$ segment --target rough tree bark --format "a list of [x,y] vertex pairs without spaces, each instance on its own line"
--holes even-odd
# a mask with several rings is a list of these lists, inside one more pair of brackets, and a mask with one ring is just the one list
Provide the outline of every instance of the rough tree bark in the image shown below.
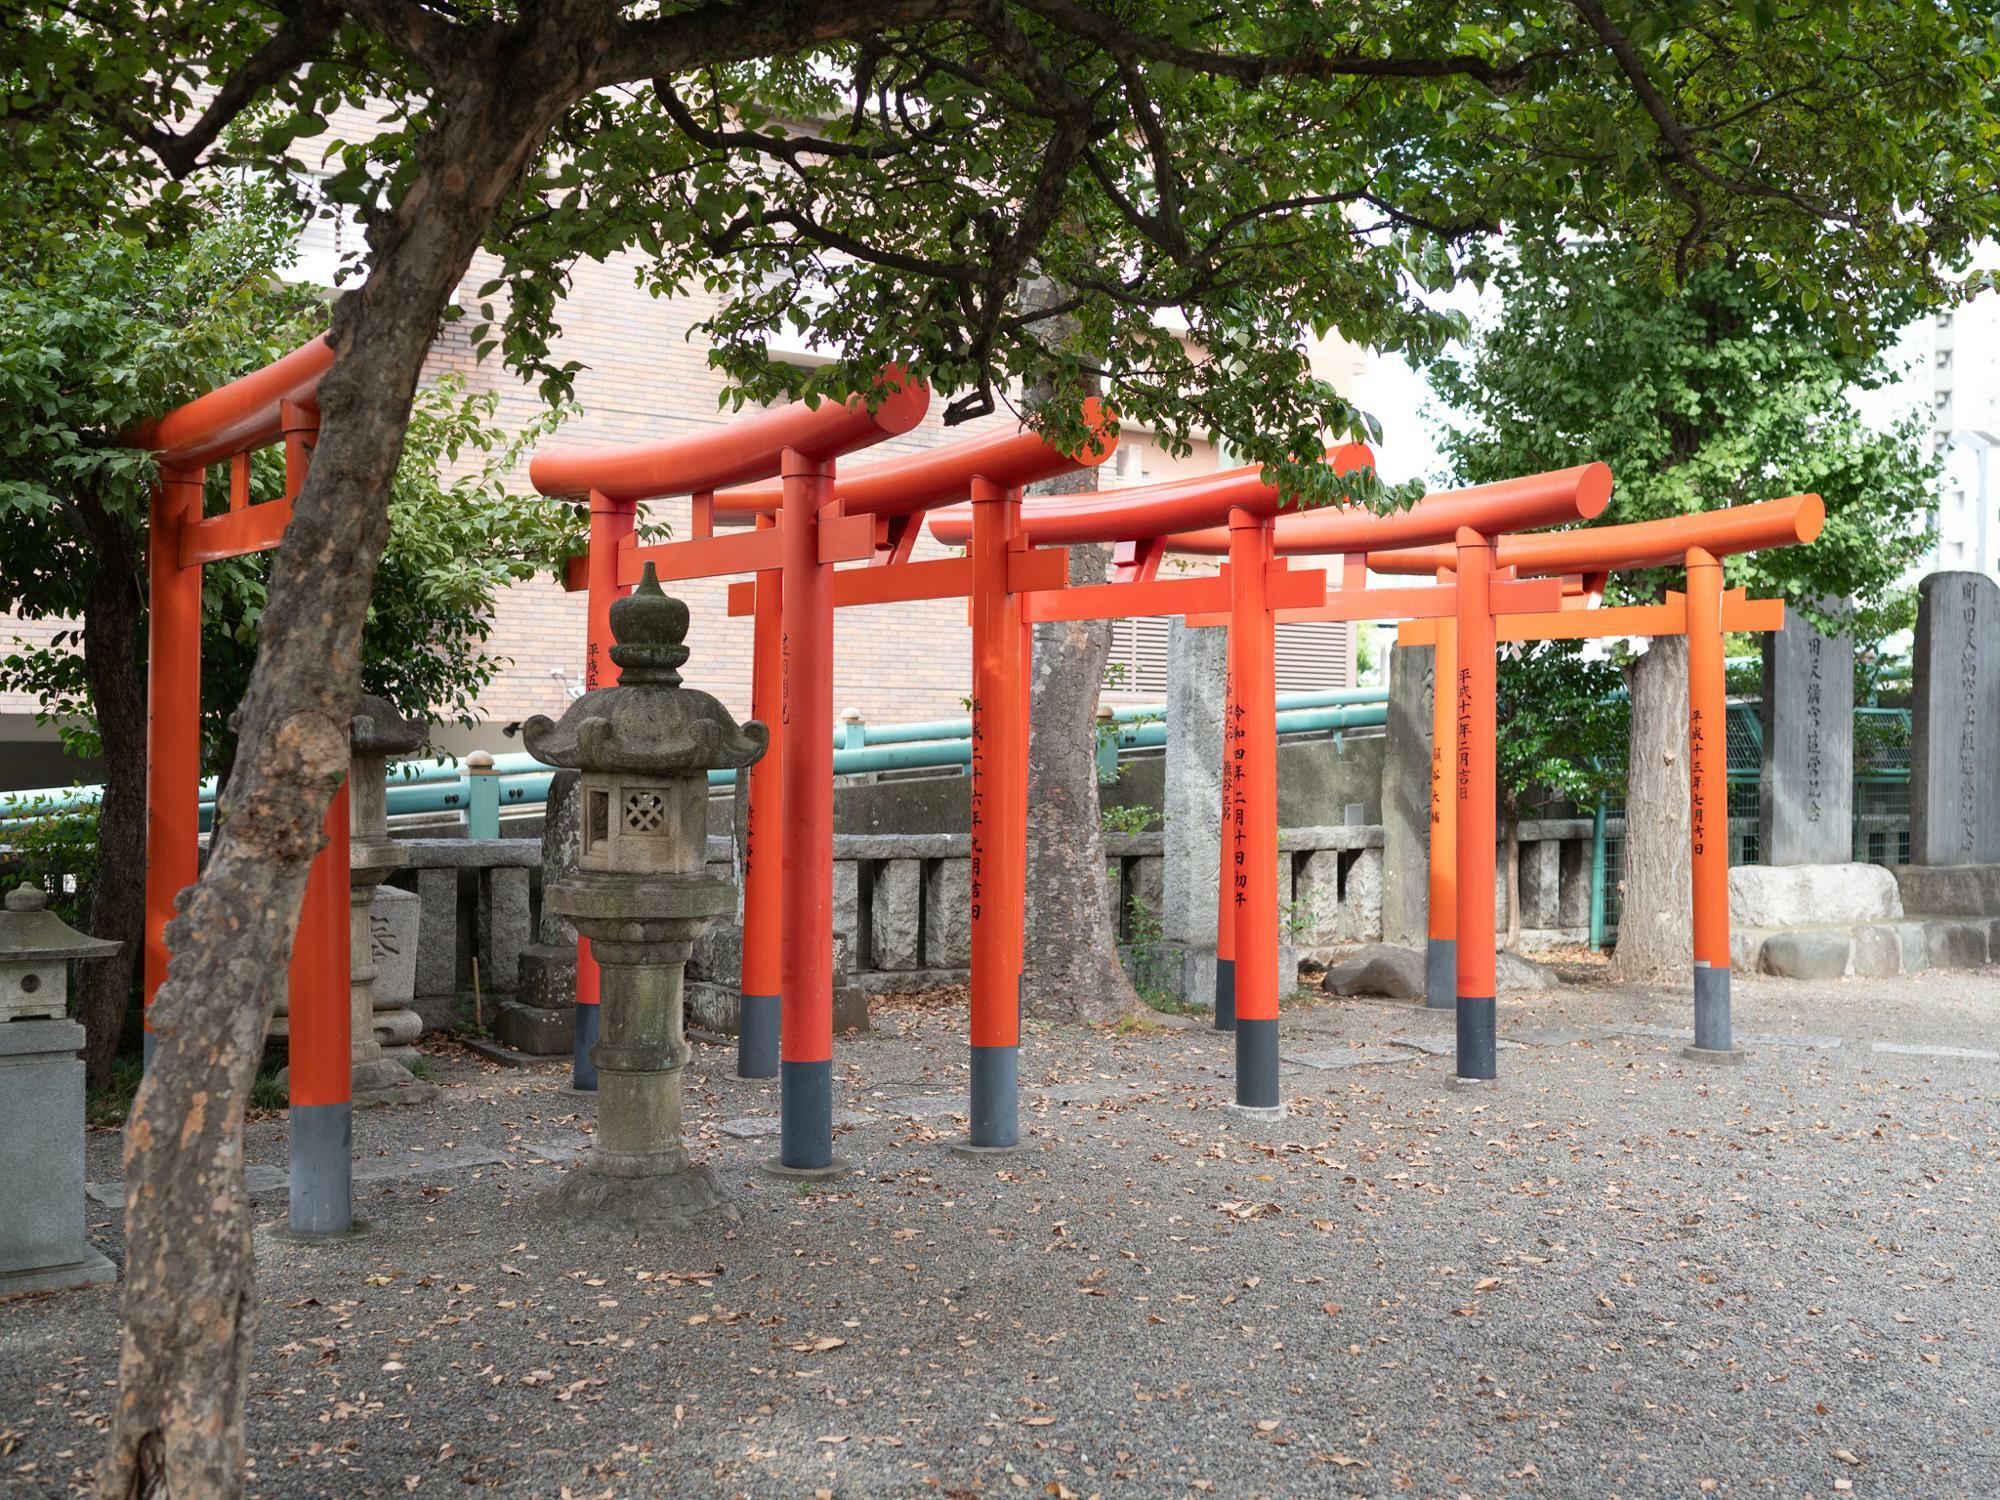
[[593,51],[606,40],[603,12],[560,6],[527,9],[517,26],[491,31],[436,80],[431,130],[417,145],[415,173],[395,210],[371,226],[372,268],[364,285],[338,302],[331,331],[339,356],[319,388],[322,428],[307,480],[274,561],[257,663],[241,708],[240,747],[224,820],[202,880],[186,894],[168,936],[175,958],[153,1008],[157,1054],[126,1130],[127,1241],[119,1399],[99,1483],[103,1495],[238,1496],[243,1484],[243,1411],[256,1306],[241,1127],[276,980],[284,971],[310,861],[320,846],[323,813],[345,767],[365,611],[388,526],[387,501],[414,392],[442,308],[504,197],[513,190],[536,144],[586,84]]
[[72,519],[93,560],[83,608],[83,664],[99,730],[103,766],[96,849],[85,928],[93,935],[123,944],[111,958],[76,967],[73,984],[77,1017],[85,1027],[87,1076],[92,1086],[107,1086],[133,999],[133,985],[143,943],[146,832],[145,813],[146,724],[143,591],[139,573],[140,537],[132,522],[107,510],[94,493],[76,496]]
[[[1120,962],[1105,880],[1106,865],[1095,759],[1097,704],[1113,636],[1110,620],[1040,623],[1034,633],[1027,825],[1026,936],[1021,1001],[1025,1012],[1047,1018],[1099,1022],[1116,1019],[1142,1005]],[[1069,580],[1073,585],[1104,582],[1109,549],[1096,546],[1072,547]],[[1060,480],[1067,494],[1095,488],[1093,469]]]
[[1692,943],[1691,866],[1687,749],[1688,681],[1685,639],[1661,636],[1627,670],[1631,710],[1625,819],[1622,909],[1610,976],[1616,982],[1655,982],[1686,979]]

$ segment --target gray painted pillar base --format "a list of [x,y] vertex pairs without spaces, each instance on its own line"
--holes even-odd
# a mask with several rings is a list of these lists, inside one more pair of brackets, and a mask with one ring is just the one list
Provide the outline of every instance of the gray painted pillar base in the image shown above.
[[1491,997],[1472,997],[1458,996],[1456,1001],[1456,1076],[1458,1081],[1477,1083],[1494,1081],[1497,1077],[1497,1024],[1495,1000]]
[[1019,1149],[1018,1098],[1018,1046],[972,1046],[970,1056],[970,1125],[968,1145],[983,1150],[1010,1150]]
[[1236,1024],[1235,1009],[1235,964],[1233,959],[1217,958],[1215,968],[1214,1029],[1227,1032],[1235,1030]]
[[345,1234],[354,1228],[352,1209],[352,1105],[347,1102],[319,1105],[293,1105],[289,1111],[288,1128],[289,1168],[289,1230],[300,1237],[315,1238]]
[[1426,1009],[1453,1010],[1456,1005],[1456,940],[1431,938],[1427,941],[1426,958]]
[[834,1156],[832,1149],[831,1061],[799,1062],[785,1060],[780,1067],[780,1155],[766,1164],[765,1171],[784,1177],[816,1177],[833,1175],[847,1170],[847,1164]]
[[1693,970],[1694,1022],[1694,1047],[1705,1052],[1726,1052],[1733,1049],[1730,972],[1727,968],[1717,969],[1702,961],[1696,961]]
[[1246,1112],[1282,1110],[1279,1082],[1279,1021],[1275,1018],[1266,1020],[1239,1019],[1235,1026],[1236,1105]]
[[148,1028],[143,1032],[142,1049],[142,1068],[144,1072],[151,1073],[156,1047],[155,1034]]
[[781,1009],[779,996],[742,994],[739,1001],[736,1076],[741,1079],[766,1079],[780,1076]]
[[596,1094],[598,1087],[597,1066],[591,1054],[599,1037],[601,1007],[597,1004],[580,1003],[576,1004],[572,1054],[573,1064],[572,1092]]

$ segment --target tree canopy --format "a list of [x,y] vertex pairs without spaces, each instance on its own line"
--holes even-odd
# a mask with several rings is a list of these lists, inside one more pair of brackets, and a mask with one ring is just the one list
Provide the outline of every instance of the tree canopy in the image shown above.
[[[300,221],[294,207],[269,192],[234,187],[191,198],[187,235],[159,233],[150,243],[124,231],[51,223],[22,204],[0,288],[0,607],[21,618],[73,621],[48,646],[16,651],[0,663],[0,686],[35,694],[72,753],[96,757],[103,748],[89,676],[79,649],[97,571],[121,573],[143,594],[143,526],[156,467],[150,454],[120,439],[139,424],[264,363],[320,331],[327,313],[321,293],[279,280],[294,258]],[[448,379],[418,394],[391,506],[391,530],[363,639],[363,684],[415,719],[471,721],[473,700],[503,663],[483,649],[500,589],[556,567],[581,542],[582,522],[575,512],[508,489],[528,450],[560,420],[559,410],[511,435],[493,425],[494,399]],[[223,770],[234,754],[231,721],[252,669],[267,592],[268,555],[209,564],[203,576],[203,762]],[[271,448],[252,462],[251,500],[271,500],[282,492],[282,455]],[[227,469],[209,471],[209,510],[227,508]],[[144,657],[141,640],[126,641],[132,671]]]
[[[640,6],[595,1],[444,8],[399,0],[296,5],[175,4],[162,24],[124,3],[83,9],[7,1],[20,45],[15,142],[33,168],[57,173],[81,137],[122,180],[184,176],[215,159],[326,170],[325,194],[370,216],[376,251],[393,242],[409,186],[450,148],[443,120],[513,58],[560,44],[575,84],[495,209],[485,240],[502,268],[483,290],[479,338],[560,391],[575,372],[551,351],[566,270],[580,257],[628,253],[655,291],[715,291],[722,307],[700,330],[745,397],[852,389],[886,360],[904,359],[966,419],[1042,381],[1067,395],[1102,380],[1117,410],[1177,443],[1213,430],[1241,454],[1283,465],[1361,420],[1338,394],[1308,373],[1304,339],[1332,332],[1361,345],[1434,353],[1459,327],[1425,295],[1485,270],[1491,231],[1564,225],[1635,247],[1633,274],[1647,282],[1695,273],[1732,246],[1767,298],[1815,310],[1848,343],[1871,342],[1885,293],[1927,294],[1994,216],[1993,41],[1984,8],[1685,0],[1640,6],[1569,0],[1520,5],[1090,3],[1086,0]],[[800,327],[844,358],[806,375],[767,356],[770,334]],[[329,124],[343,102],[387,120],[384,134],[342,140]],[[1063,288],[1056,297],[1023,297],[1036,278]]]
[[[1697,270],[1682,288],[1660,286],[1642,257],[1599,242],[1523,241],[1498,272],[1501,309],[1464,355],[1440,359],[1430,371],[1439,396],[1463,418],[1447,426],[1442,443],[1456,477],[1470,483],[1602,458],[1615,475],[1614,500],[1598,524],[1623,523],[1808,492],[1822,495],[1827,525],[1815,543],[1726,559],[1729,584],[1776,592],[1824,626],[1834,600],[1853,600],[1864,616],[1841,626],[1871,640],[1906,622],[1898,585],[1928,546],[1933,462],[1913,424],[1881,431],[1864,420],[1850,397],[1855,389],[1880,383],[1893,373],[1872,343],[1847,348],[1818,314],[1772,288],[1752,266],[1734,260]],[[1608,598],[1647,599],[1679,584],[1677,569],[1652,574],[1614,575]],[[1878,293],[1877,336],[1892,331],[1913,305],[1890,290]]]

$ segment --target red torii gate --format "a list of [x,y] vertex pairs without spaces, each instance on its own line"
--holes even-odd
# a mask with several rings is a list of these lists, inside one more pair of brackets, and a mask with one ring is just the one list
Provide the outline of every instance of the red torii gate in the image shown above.
[[[1095,618],[1105,614],[1180,612],[1230,605],[1225,578],[1155,580],[1066,589],[1066,555],[1060,550],[1030,551],[1018,531],[1020,481],[1077,466],[1075,460],[1052,454],[1038,437],[974,440],[953,450],[890,462],[835,485],[843,510],[850,504],[880,528],[873,555],[888,566],[834,574],[835,600],[854,604],[971,594],[975,639],[974,843],[980,867],[974,913],[973,1098],[970,1150],[1012,1149],[1018,1142],[1017,1084],[1019,972],[1024,879],[1026,628],[1041,619]],[[1179,526],[1227,512],[1232,497],[1262,512],[1280,503],[1253,469],[1162,488],[1143,495],[1160,526]],[[822,1130],[792,1092],[804,1084],[792,1067],[792,991],[785,983],[781,1152],[775,1168],[789,1173],[831,1170],[830,1108]],[[928,506],[970,491],[973,498],[972,557],[919,563],[907,559],[915,530],[895,524]],[[687,551],[717,539],[630,550],[632,568],[649,559],[673,577],[760,571],[751,600],[737,593],[736,609],[757,611],[765,605],[764,573],[744,560],[689,557]],[[697,502],[697,531],[707,530],[717,509],[751,513],[770,503],[767,495],[714,496]],[[1323,594],[1323,576],[1287,574],[1271,581],[1280,602],[1306,602]],[[795,781],[788,773],[781,805],[786,828],[797,828],[805,816],[792,810]],[[789,900],[779,902],[788,941],[798,925]]]
[[[1608,573],[1680,565],[1686,568],[1686,594],[1669,592],[1663,603],[1605,608],[1566,607],[1551,613],[1518,615],[1503,624],[1498,639],[1509,642],[1681,634],[1687,637],[1690,693],[1689,747],[1693,926],[1692,960],[1695,1030],[1691,1058],[1732,1060],[1741,1054],[1734,1048],[1731,1013],[1726,790],[1717,800],[1719,829],[1710,827],[1710,785],[1727,785],[1724,634],[1783,629],[1783,600],[1749,600],[1744,590],[1723,589],[1721,557],[1773,547],[1811,543],[1824,527],[1824,507],[1819,495],[1808,494],[1658,520],[1502,539],[1497,552],[1503,564],[1525,573],[1577,575],[1585,594],[1600,594]],[[1440,930],[1439,873],[1456,866],[1456,922],[1463,925],[1469,907],[1481,908],[1491,937],[1493,884],[1491,841],[1457,838],[1457,827],[1432,818],[1430,950],[1466,935],[1464,926]],[[1368,568],[1388,574],[1447,573],[1457,560],[1440,548],[1370,552]],[[1448,621],[1407,623],[1399,631],[1399,645],[1434,644],[1438,652],[1437,680],[1443,680],[1445,658],[1455,645]],[[1485,877],[1480,883],[1466,856],[1469,843],[1486,846]],[[1434,737],[1433,806],[1440,765]]]
[[[1365,562],[1372,535],[1408,535],[1414,510],[1368,522],[1367,513],[1318,512],[1280,518],[1277,545],[1285,554],[1341,554],[1345,587],[1319,608],[1284,612],[1280,620],[1305,622],[1413,619],[1433,620],[1442,631],[1470,605],[1441,569],[1436,588],[1368,588]],[[1445,492],[1420,502],[1420,507],[1451,505],[1450,520],[1460,523],[1451,546],[1431,549],[1455,554],[1468,536],[1487,536],[1603,514],[1612,493],[1613,477],[1607,464],[1593,463]],[[1448,992],[1467,998],[1460,1011],[1459,1079],[1473,1082],[1490,1080],[1497,1074],[1493,959],[1460,969],[1454,949],[1430,957],[1430,975]],[[1433,812],[1457,820],[1461,796],[1477,797],[1482,779],[1471,771],[1476,762],[1494,765],[1491,663],[1473,673],[1475,690],[1483,679],[1488,708],[1471,721],[1472,737],[1451,798],[1441,795],[1442,780],[1434,781]],[[1547,589],[1522,588],[1514,569],[1488,560],[1488,619],[1545,609],[1558,601]],[[1232,924],[1218,917],[1216,1026],[1228,1025],[1223,987],[1233,979]],[[1214,554],[1223,540],[1214,532],[1174,538],[1176,551]],[[1439,692],[1437,702],[1451,706],[1455,722],[1465,706]],[[1492,851],[1486,851],[1486,882],[1492,884]],[[1493,819],[1490,794],[1482,818]],[[1434,753],[1433,778],[1443,771]]]
[[[318,426],[317,388],[335,353],[323,337],[166,415],[135,433],[133,442],[154,452],[161,472],[149,506],[147,851],[143,991],[146,1010],[145,1058],[150,1067],[155,1045],[151,1006],[171,962],[165,934],[181,892],[199,877],[199,829],[202,566],[279,546],[304,480]],[[289,968],[289,1224],[294,1233],[320,1237],[352,1229],[349,890],[349,794],[344,780],[324,815],[325,844],[311,864]],[[284,498],[250,503],[250,454],[281,441],[284,447]],[[221,459],[229,463],[228,510],[204,515],[205,471]]]
[[[787,1164],[823,1171],[831,1164],[831,867],[833,563],[872,555],[875,525],[869,517],[844,515],[833,493],[837,457],[915,428],[929,407],[929,389],[892,369],[879,380],[880,398],[872,412],[862,397],[810,407],[798,402],[711,431],[613,450],[557,450],[533,459],[530,477],[543,494],[591,501],[591,547],[583,563],[590,592],[590,686],[608,683],[609,609],[651,560],[661,581],[740,572],[772,572],[781,578],[779,698],[771,729],[788,741],[776,772],[783,806],[794,811],[779,831],[784,921],[781,938],[784,1139],[822,1142],[818,1152],[800,1146]],[[692,494],[698,513],[716,489],[779,477],[783,495],[774,527],[640,549],[635,534],[637,504],[646,499]],[[576,1087],[595,1089],[595,1066],[588,1056],[597,1030],[597,970],[580,941],[574,1065]]]
[[[1192,625],[1228,623],[1231,632],[1226,815],[1231,831],[1223,861],[1232,874],[1220,891],[1217,1026],[1237,1031],[1237,1104],[1258,1113],[1277,1109],[1276,735],[1273,631],[1279,619],[1363,619],[1404,614],[1476,613],[1490,634],[1494,612],[1547,608],[1559,601],[1557,588],[1486,575],[1477,591],[1455,586],[1367,590],[1359,556],[1375,545],[1415,544],[1416,537],[1457,537],[1463,545],[1491,549],[1467,523],[1503,530],[1598,514],[1609,498],[1609,470],[1596,465],[1427,497],[1408,510],[1386,516],[1354,507],[1279,514],[1279,492],[1263,485],[1258,468],[1140,490],[1118,490],[1041,502],[1023,512],[1023,528],[1032,542],[1116,540],[1121,578],[1106,589],[1146,586],[1168,552],[1226,553],[1231,609],[1182,608]],[[1278,599],[1257,584],[1282,569],[1279,553],[1347,553],[1347,588],[1317,599]],[[1261,499],[1256,509],[1230,504],[1228,527],[1202,526],[1203,486],[1223,478]],[[1490,955],[1485,982],[1485,1070],[1463,1073],[1468,1078],[1492,1078],[1492,988]],[[961,516],[935,516],[932,530],[948,543],[965,535]],[[1483,743],[1491,766],[1491,656],[1488,652]],[[1365,449],[1349,449],[1349,462],[1373,462]],[[1137,505],[1148,493],[1160,494],[1168,505]]]

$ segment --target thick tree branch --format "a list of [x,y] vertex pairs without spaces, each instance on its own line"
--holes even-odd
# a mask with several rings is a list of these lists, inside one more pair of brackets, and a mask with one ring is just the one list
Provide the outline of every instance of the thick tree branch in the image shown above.
[[1279,77],[1332,78],[1464,78],[1500,92],[1519,85],[1537,65],[1567,55],[1567,49],[1549,49],[1502,64],[1472,54],[1431,57],[1378,57],[1352,52],[1329,52],[1310,47],[1282,53],[1219,52],[1193,48],[1130,29],[1128,22],[1076,0],[1018,0],[1022,7],[1053,25],[1095,44],[1109,55],[1124,62],[1143,60],[1163,63],[1195,73],[1256,84]]
[[[1644,59],[1630,39],[1612,21],[1598,0],[1572,0],[1573,6],[1613,56],[1638,102],[1655,124],[1668,158],[1714,186],[1733,193],[1785,202],[1810,214],[1854,226],[1862,220],[1830,203],[1770,183],[1719,172],[1704,161],[1689,132],[1650,78]],[[1674,193],[1694,211],[1699,229],[1707,216],[1684,189]],[[1677,253],[1683,263],[1694,231],[1690,230]]]
[[242,66],[226,76],[208,106],[184,132],[173,132],[136,116],[121,102],[113,104],[109,124],[152,153],[176,179],[194,172],[207,148],[272,84],[305,63],[340,24],[340,9],[311,0],[286,16],[277,31]]

